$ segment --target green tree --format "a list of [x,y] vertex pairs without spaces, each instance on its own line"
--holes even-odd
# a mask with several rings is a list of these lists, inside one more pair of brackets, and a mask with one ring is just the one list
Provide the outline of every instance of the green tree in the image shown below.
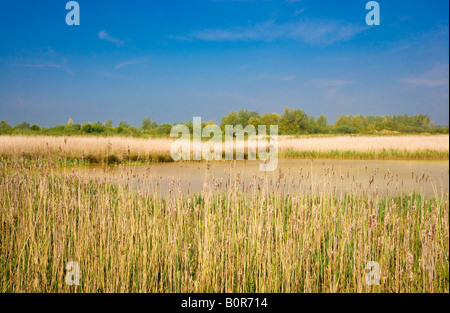
[[123,128],[121,129],[126,129],[130,127],[130,125],[125,121],[121,121],[118,126],[119,127]]
[[280,125],[281,117],[276,113],[265,113],[260,119],[261,124],[266,126],[266,129],[269,130],[271,125]]
[[88,134],[90,134],[94,132],[94,130],[92,126],[92,124],[88,123],[84,123],[86,124],[83,124],[81,128],[81,132]]
[[112,128],[113,121],[111,120],[113,119],[108,119],[110,120],[105,121],[104,126],[105,127],[108,129]]
[[19,124],[14,127],[15,129],[22,130],[27,130],[31,128],[29,127],[31,127],[29,123],[25,122],[23,122]]
[[0,134],[10,134],[12,130],[12,128],[8,123],[7,121],[1,121],[0,124]]
[[35,124],[31,126],[30,129],[35,132],[39,131],[40,129],[41,128],[37,125]]
[[151,117],[145,117],[142,122],[141,128],[139,128],[143,131],[149,131],[157,127],[158,126],[156,122],[152,122],[150,118]]
[[328,122],[326,118],[322,115],[320,115],[314,123],[311,128],[310,133],[317,134],[321,134],[328,133]]
[[281,134],[300,134],[305,133],[308,131],[310,124],[310,119],[303,110],[290,108],[285,108],[281,116],[281,121],[280,119],[281,127]]
[[171,129],[172,129],[172,125],[170,124],[165,124],[161,125],[156,128],[156,132],[158,135],[162,135],[166,136],[170,135]]
[[321,115],[317,118],[316,123],[316,125],[319,127],[324,129],[328,127],[328,121],[326,117],[322,115]]
[[224,131],[226,125],[231,125],[233,126],[238,125],[238,115],[235,111],[231,111],[228,115],[222,117],[222,118],[220,126]]
[[237,120],[237,125],[240,125],[244,127],[250,124],[249,121],[251,118],[255,119],[260,117],[259,113],[255,111],[251,112],[252,111],[245,110],[241,109],[243,110],[239,110]]
[[248,125],[252,125],[256,127],[254,128],[259,127],[257,126],[261,124],[261,123],[259,118],[255,117],[251,117],[248,121]]

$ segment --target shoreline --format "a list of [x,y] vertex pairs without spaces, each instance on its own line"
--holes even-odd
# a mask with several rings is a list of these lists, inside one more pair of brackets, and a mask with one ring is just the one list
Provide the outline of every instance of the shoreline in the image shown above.
[[[21,136],[0,136],[0,158],[8,160],[46,160],[52,163],[65,165],[84,164],[137,164],[174,162],[170,155],[170,149],[175,140],[166,138],[148,139],[125,137],[96,137],[92,136],[76,137]],[[278,136],[278,159],[327,159],[362,160],[449,160],[449,135],[443,135],[408,135],[396,136],[310,136],[300,137]],[[245,159],[247,159],[247,152],[245,148],[244,153]],[[193,162],[207,162],[203,160]]]
[[[373,151],[361,152],[349,150],[333,150],[329,151],[289,151],[280,153],[278,158],[281,160],[355,160],[378,161],[449,161],[449,151],[426,150],[413,152],[392,150],[388,151]],[[198,164],[237,161],[253,161],[248,159],[240,160],[216,160],[208,161],[204,160],[198,161],[175,161],[171,159],[170,155],[150,155],[142,159],[138,157],[135,158],[123,159],[116,155],[112,154],[108,156],[88,156],[84,158],[61,158],[61,156],[35,156],[25,153],[18,157],[7,157],[0,154],[0,158],[8,162],[15,161],[41,161],[60,166],[93,165],[139,165],[169,163],[192,164]]]

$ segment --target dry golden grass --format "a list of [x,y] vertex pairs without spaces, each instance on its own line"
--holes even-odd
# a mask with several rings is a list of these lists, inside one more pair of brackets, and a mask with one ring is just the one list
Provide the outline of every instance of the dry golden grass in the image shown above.
[[[54,137],[32,136],[0,136],[0,156],[11,159],[24,158],[31,159],[46,158],[62,160],[76,160],[91,163],[101,163],[106,161],[113,163],[127,161],[154,161],[161,162],[171,161],[170,152],[170,147],[173,142],[171,138],[151,139],[146,139],[115,137]],[[430,159],[439,158],[448,158],[449,144],[449,135],[444,135],[430,136],[345,136],[325,137],[321,136],[296,138],[284,136],[279,136],[279,149],[280,157],[286,156],[291,157],[328,157],[367,158],[371,159],[379,157],[388,158],[426,158]],[[377,153],[383,150],[389,151],[384,156]],[[335,151],[348,152],[345,154],[336,154]],[[305,154],[301,152],[315,152]]]
[[[152,177],[149,172],[137,177],[141,183],[156,186],[152,192],[134,191],[131,183],[137,176],[130,170],[124,175],[122,184],[116,184],[106,176],[98,179],[90,179],[74,172],[62,173],[42,162],[11,162],[0,158],[0,292],[350,292],[449,292],[449,193],[426,198],[420,192],[386,197],[368,195],[360,196],[351,191],[335,194],[318,190],[313,194],[295,193],[280,194],[266,190],[268,179],[262,174],[246,184],[254,191],[239,193],[241,181],[235,170],[228,175],[225,192],[215,193],[208,190],[196,195],[183,195],[176,180],[172,178],[170,192],[166,198],[156,197],[159,178]],[[80,262],[81,284],[77,287],[65,284],[65,264],[71,261]],[[367,285],[366,280],[366,264],[371,261],[379,262],[381,272],[380,285]],[[282,186],[282,177],[278,177],[275,185]]]
[[159,157],[170,158],[170,145],[174,142],[170,139],[144,139],[120,137],[58,137],[36,136],[0,136],[0,156],[11,158],[23,156],[30,158],[46,158],[54,156],[64,159],[99,161],[109,156],[113,155],[122,160],[148,160],[152,157]]
[[410,152],[414,152],[424,150],[449,151],[449,135],[426,136],[414,135],[403,135],[401,136],[347,136],[325,137],[306,137],[302,138],[286,137],[281,137],[279,144],[280,151],[316,151],[347,150],[360,152],[388,150],[406,150]]

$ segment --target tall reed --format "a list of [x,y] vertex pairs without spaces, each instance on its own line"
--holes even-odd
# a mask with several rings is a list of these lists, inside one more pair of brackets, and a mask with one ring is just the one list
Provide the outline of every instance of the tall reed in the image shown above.
[[[256,176],[247,184],[258,187],[249,192],[241,192],[239,173],[232,168],[227,182],[215,182],[226,184],[226,192],[211,192],[215,186],[207,185],[202,193],[191,195],[182,194],[177,178],[171,178],[169,195],[162,197],[158,195],[158,183],[162,178],[147,173],[137,178],[143,183],[153,184],[154,188],[148,192],[134,190],[131,181],[135,178],[131,170],[124,174],[123,182],[118,184],[105,177],[92,179],[70,171],[63,173],[41,162],[32,163],[0,161],[0,291],[6,292],[289,292],[449,292],[449,193],[426,198],[418,192],[384,197],[346,192],[334,193],[330,190],[316,190],[311,193],[279,193],[268,190],[268,176]],[[78,261],[81,272],[80,286],[66,285],[66,262]],[[380,284],[371,286],[366,283],[366,264],[371,261],[379,262],[381,272]]]

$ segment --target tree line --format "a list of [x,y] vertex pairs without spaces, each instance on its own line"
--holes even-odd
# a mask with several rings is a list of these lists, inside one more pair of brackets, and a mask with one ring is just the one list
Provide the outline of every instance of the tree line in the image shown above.
[[[335,123],[330,124],[325,116],[321,115],[317,118],[307,115],[302,109],[285,108],[282,114],[270,113],[260,114],[256,111],[243,110],[233,111],[221,118],[220,126],[224,131],[225,125],[240,125],[244,127],[248,125],[266,125],[267,129],[272,125],[278,125],[280,135],[334,134],[363,134],[386,133],[414,133],[449,134],[449,126],[436,126],[429,116],[421,114],[411,116],[407,115],[377,116],[347,115],[340,115]],[[58,125],[54,127],[42,127],[24,122],[11,127],[7,121],[0,121],[0,135],[10,135],[19,134],[28,135],[32,134],[49,135],[112,135],[161,137],[169,136],[172,126],[177,124],[159,124],[145,116],[140,127],[133,126],[123,121],[114,127],[111,119],[103,123],[98,122],[79,124],[70,119],[65,125]],[[193,125],[192,120],[179,123],[185,125],[192,131]],[[215,124],[215,121],[203,122],[202,126]]]
[[363,134],[385,132],[412,133],[448,133],[449,129],[448,126],[436,126],[428,115],[419,114],[414,116],[404,115],[369,116],[355,115],[340,115],[334,124],[330,124],[325,116],[321,115],[317,118],[307,115],[303,110],[291,108],[285,108],[282,114],[272,113],[266,113],[261,116],[257,111],[251,112],[247,110],[233,111],[222,118],[221,125],[222,129],[226,125],[265,125],[268,127],[271,125],[278,125],[280,134],[288,135],[307,134]]

